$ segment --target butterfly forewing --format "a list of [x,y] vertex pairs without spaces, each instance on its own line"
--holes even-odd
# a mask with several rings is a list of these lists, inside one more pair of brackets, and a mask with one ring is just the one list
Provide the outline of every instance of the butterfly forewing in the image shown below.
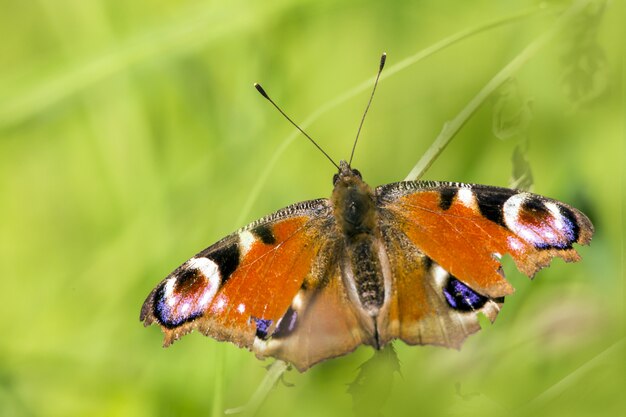
[[158,323],[165,334],[165,346],[194,329],[221,340],[228,340],[241,346],[252,347],[256,338],[262,338],[275,331],[299,290],[305,284],[312,286],[321,279],[318,275],[324,274],[324,259],[319,259],[323,246],[333,244],[323,237],[334,227],[328,200],[320,199],[293,205],[255,222],[206,249],[179,267],[157,286],[147,298],[142,308],[141,317],[145,324]]
[[377,193],[381,210],[384,214],[381,218],[391,219],[416,247],[454,276],[480,293],[493,298],[504,296],[513,292],[513,288],[504,278],[499,259],[506,253],[511,255],[520,271],[531,277],[542,267],[547,266],[552,258],[559,257],[567,261],[579,261],[579,255],[572,247],[573,243],[588,244],[594,229],[586,216],[579,211],[563,203],[534,194],[503,188],[468,184],[433,182],[402,182],[379,187]]

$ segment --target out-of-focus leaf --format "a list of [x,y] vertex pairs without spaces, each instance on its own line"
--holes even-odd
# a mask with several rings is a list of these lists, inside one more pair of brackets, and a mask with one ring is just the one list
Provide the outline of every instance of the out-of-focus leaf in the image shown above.
[[479,392],[472,392],[464,393],[462,384],[458,381],[455,385],[456,395],[453,401],[448,405],[447,412],[450,417],[486,414],[487,415],[506,415],[506,410],[499,404],[492,399]]
[[502,140],[505,140],[517,137],[525,137],[528,128],[532,119],[532,101],[524,97],[520,91],[518,83],[515,79],[510,79],[500,87],[496,93],[495,102],[493,107],[492,122],[492,129],[495,136]]
[[531,167],[526,157],[524,149],[519,145],[517,145],[512,156],[512,162],[513,166],[512,171],[512,175],[510,181],[511,188],[529,191],[533,187],[534,180]]
[[400,364],[393,345],[389,344],[380,351],[375,351],[374,355],[360,366],[358,375],[353,382],[349,385],[348,392],[353,397],[353,408],[355,416],[374,417],[382,416],[381,410],[392,391],[395,373],[400,373]]
[[562,81],[568,97],[576,106],[581,106],[599,97],[608,88],[608,76],[609,68],[605,52],[597,41],[597,34],[599,25],[604,15],[606,2],[592,3],[580,14],[572,26],[565,44],[566,46],[561,58],[564,68]]

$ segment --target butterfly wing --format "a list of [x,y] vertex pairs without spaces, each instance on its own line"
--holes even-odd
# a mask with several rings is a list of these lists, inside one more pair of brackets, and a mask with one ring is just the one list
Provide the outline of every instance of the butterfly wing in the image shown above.
[[299,291],[288,311],[279,324],[277,329],[269,340],[256,340],[254,349],[258,356],[271,356],[290,362],[302,371],[323,360],[347,354],[362,344],[375,345],[374,331],[374,323],[371,317],[356,308],[349,298],[347,289],[342,279],[339,262],[332,262],[333,268],[329,270],[330,274],[323,281],[314,286],[306,286]]
[[290,206],[251,224],[202,251],[171,273],[149,294],[142,308],[140,318],[146,326],[156,322],[165,334],[164,346],[168,345],[190,331],[196,330],[220,340],[226,340],[254,351],[260,357],[272,356],[289,362],[302,371],[322,360],[350,352],[363,342],[372,344],[373,322],[360,314],[349,301],[341,276],[339,263],[342,247],[328,200],[320,199]]
[[514,291],[504,276],[499,258],[508,252],[520,271],[530,276],[549,264],[551,258],[559,257],[569,262],[579,260],[579,254],[572,248],[573,243],[588,244],[593,233],[593,227],[587,217],[579,211],[563,203],[533,194],[503,188],[466,184],[435,182],[402,182],[379,187],[376,191],[379,205],[381,228],[392,272],[392,296],[386,311],[379,318],[379,331],[384,342],[397,337],[411,344],[436,344],[458,347],[467,336],[479,329],[476,313],[481,312],[494,321],[504,297]]
[[391,296],[379,314],[377,326],[381,346],[397,338],[411,345],[426,344],[459,347],[467,336],[479,330],[478,313],[484,313],[492,322],[496,317],[505,298],[493,298],[481,295],[462,283],[418,249],[402,232],[393,227],[385,227],[382,231],[382,238],[388,254],[391,280]]
[[164,346],[168,345],[183,335],[195,329],[220,340],[228,340],[241,346],[252,347],[257,334],[263,335],[276,328],[276,324],[285,314],[305,280],[312,281],[319,279],[328,260],[321,251],[324,246],[332,246],[329,237],[334,229],[334,221],[328,200],[320,199],[295,204],[255,222],[202,251],[171,273],[148,296],[142,308],[140,318],[146,326],[155,323],[160,325],[165,335]]

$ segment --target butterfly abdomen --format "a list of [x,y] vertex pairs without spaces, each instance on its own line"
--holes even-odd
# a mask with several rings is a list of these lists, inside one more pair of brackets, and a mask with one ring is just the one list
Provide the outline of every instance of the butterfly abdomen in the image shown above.
[[372,316],[376,315],[383,304],[384,300],[384,280],[380,261],[375,246],[374,241],[372,237],[363,237],[346,248],[352,274],[347,275],[352,277],[357,295],[363,308]]

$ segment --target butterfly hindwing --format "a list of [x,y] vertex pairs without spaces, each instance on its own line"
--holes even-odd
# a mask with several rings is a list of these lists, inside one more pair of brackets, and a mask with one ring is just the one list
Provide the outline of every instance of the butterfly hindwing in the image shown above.
[[252,348],[256,339],[265,337],[278,329],[278,323],[288,312],[294,298],[305,282],[316,282],[318,275],[324,275],[327,252],[322,251],[323,246],[330,244],[327,235],[329,230],[333,230],[334,221],[328,200],[321,199],[295,204],[253,223],[204,250],[175,270],[152,291],[143,305],[140,318],[146,326],[154,322],[160,325],[165,335],[164,345],[168,345],[183,335],[195,329],[220,340],[227,340],[242,346]]
[[[266,340],[256,340],[253,349],[259,357],[271,356],[289,362],[302,371],[323,360],[349,353],[362,344],[375,345],[373,320],[355,307],[349,299],[348,291],[342,279],[341,271],[336,259],[330,258],[332,267],[327,270],[329,274],[314,285],[307,285],[299,291],[285,316],[272,336]],[[333,247],[336,256],[340,249],[340,244]]]
[[496,317],[504,300],[500,298],[493,299],[478,293],[450,274],[424,254],[399,230],[390,225],[382,229],[383,239],[389,258],[391,274],[391,288],[389,301],[378,317],[378,328],[381,346],[397,337],[409,345],[426,344],[454,347],[458,348],[466,337],[480,329],[477,316],[481,312],[493,321]]

